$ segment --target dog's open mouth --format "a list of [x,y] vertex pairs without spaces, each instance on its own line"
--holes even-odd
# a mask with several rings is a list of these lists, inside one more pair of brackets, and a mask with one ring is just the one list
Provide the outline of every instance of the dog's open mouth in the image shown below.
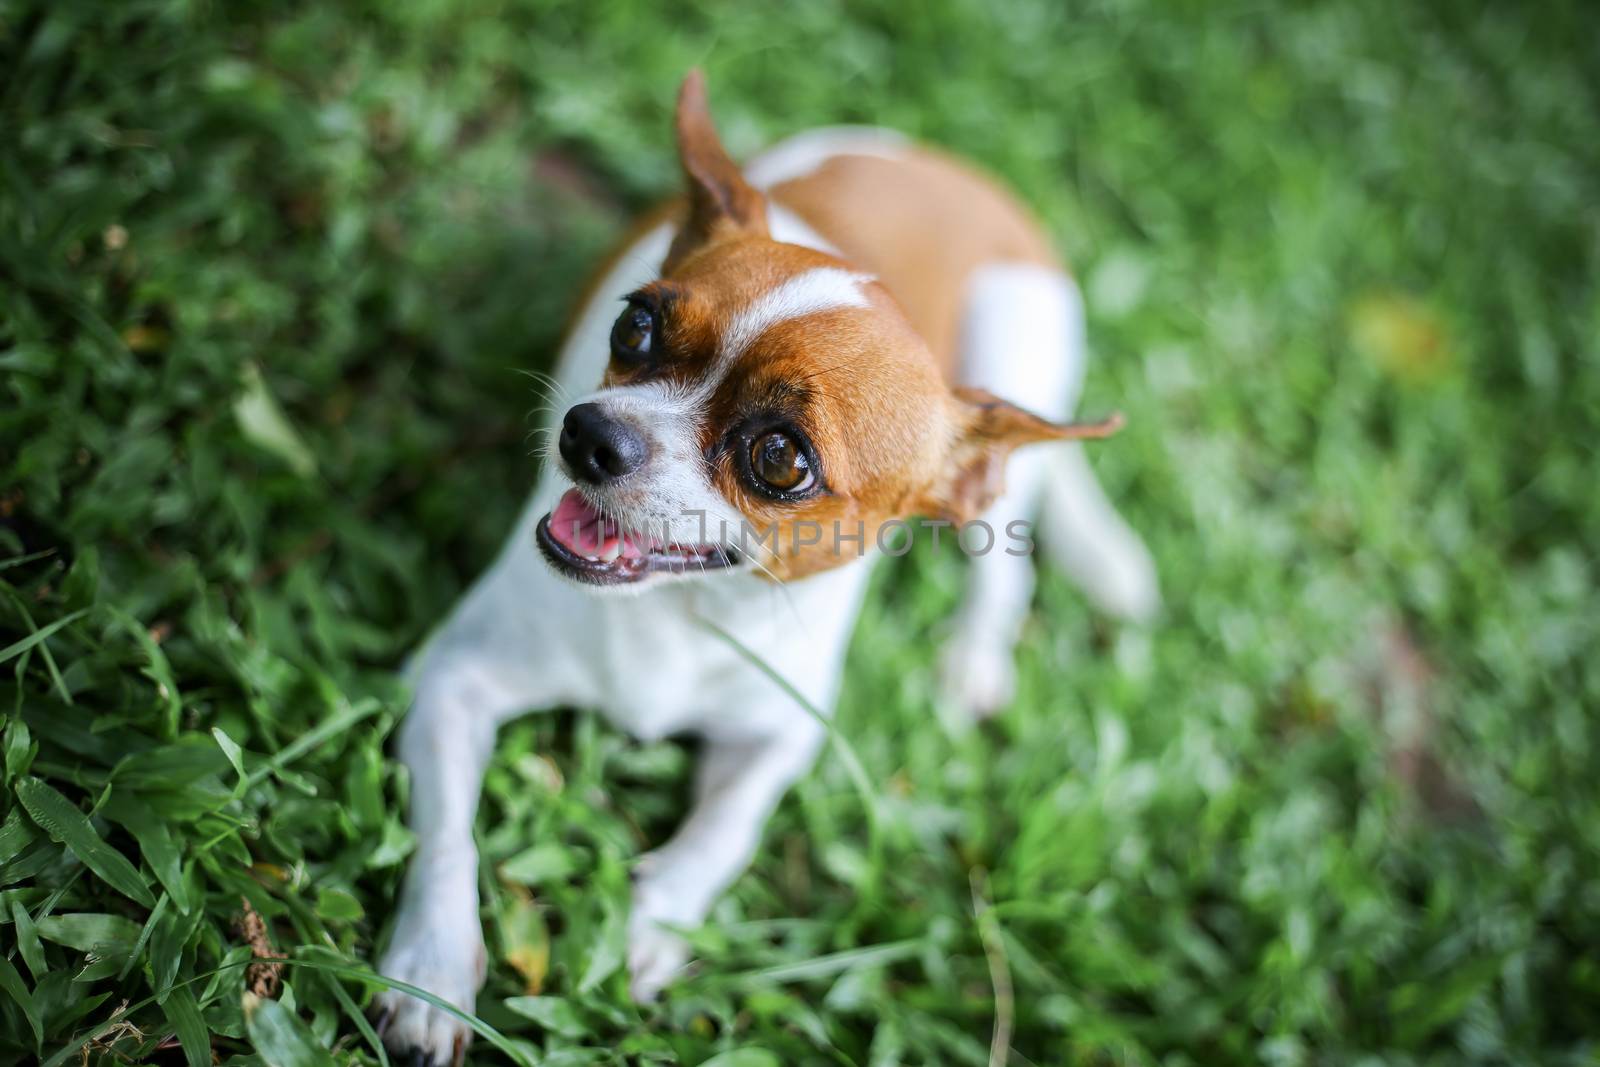
[[633,583],[653,574],[696,573],[729,567],[739,563],[739,553],[732,547],[714,543],[688,544],[665,540],[648,532],[624,531],[615,520],[603,516],[576,488],[567,490],[550,513],[539,521],[535,534],[538,545],[555,568],[575,580],[601,585]]

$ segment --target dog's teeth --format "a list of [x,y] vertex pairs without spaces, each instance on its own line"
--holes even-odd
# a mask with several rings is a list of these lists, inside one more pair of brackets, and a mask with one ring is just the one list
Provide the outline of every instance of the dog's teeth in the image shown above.
[[606,548],[602,550],[599,558],[601,562],[609,563],[614,561],[622,554],[622,543],[620,539],[616,539],[611,541]]

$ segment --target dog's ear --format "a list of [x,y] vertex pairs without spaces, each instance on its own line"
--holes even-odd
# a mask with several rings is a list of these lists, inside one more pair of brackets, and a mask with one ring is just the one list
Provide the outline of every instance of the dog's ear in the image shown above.
[[667,273],[699,249],[717,241],[736,235],[764,236],[768,233],[765,197],[745,180],[739,168],[729,157],[718,136],[709,110],[704,76],[698,69],[689,71],[680,88],[676,113],[676,133],[681,164],[687,181],[688,212],[683,227],[675,237],[662,270]]
[[939,474],[919,509],[927,514],[962,524],[980,516],[1003,492],[1006,461],[1015,448],[1031,443],[1104,438],[1116,433],[1124,423],[1119,412],[1092,423],[1054,423],[980,389],[958,387],[952,390],[955,413],[956,433]]

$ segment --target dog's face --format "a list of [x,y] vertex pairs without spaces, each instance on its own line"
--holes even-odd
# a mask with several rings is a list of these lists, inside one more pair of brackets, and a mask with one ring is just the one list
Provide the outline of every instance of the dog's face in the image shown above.
[[562,471],[575,483],[538,527],[539,546],[559,573],[592,586],[637,588],[664,578],[747,568],[783,581],[857,559],[886,522],[913,514],[933,514],[960,521],[975,515],[997,495],[1006,454],[1025,441],[1100,435],[1110,427],[1056,426],[978,391],[948,389],[927,349],[881,286],[833,257],[768,237],[763,197],[746,183],[717,140],[698,77],[691,74],[678,103],[678,142],[689,182],[688,213],[657,280],[628,296],[611,332],[611,359],[599,389],[566,412],[558,440]]

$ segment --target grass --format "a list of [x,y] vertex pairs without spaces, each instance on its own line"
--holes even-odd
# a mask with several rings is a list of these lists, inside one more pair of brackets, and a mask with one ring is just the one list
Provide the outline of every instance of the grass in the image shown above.
[[[403,774],[385,750],[404,703],[393,668],[494,553],[530,483],[534,392],[518,370],[545,367],[584,273],[637,209],[675,183],[666,109],[683,70],[703,63],[727,139],[739,155],[806,125],[853,120],[894,125],[982,160],[1037,207],[1084,278],[1097,357],[1085,407],[1127,410],[1131,429],[1095,453],[1098,470],[1158,556],[1168,609],[1148,633],[1097,620],[1058,576],[1047,574],[1024,646],[1017,704],[983,730],[954,730],[933,711],[932,664],[962,576],[956,555],[921,551],[880,571],[855,643],[838,721],[877,795],[877,836],[845,763],[831,753],[781,808],[755,867],[697,937],[703,967],[656,1008],[632,1005],[619,970],[629,862],[682,812],[688,758],[678,745],[635,745],[580,711],[534,717],[505,732],[479,818],[491,970],[477,1012],[540,1064],[986,1064],[1000,1017],[1015,1064],[1592,1063],[1600,1045],[1600,681],[1595,440],[1600,440],[1599,26],[1585,5],[989,3],[747,5],[519,0],[322,5],[0,0],[0,973],[0,1061],[209,1063],[375,1061],[360,1015],[406,853]],[[246,982],[271,992],[239,921],[264,919],[256,950],[292,956],[274,1000],[247,999]]]

